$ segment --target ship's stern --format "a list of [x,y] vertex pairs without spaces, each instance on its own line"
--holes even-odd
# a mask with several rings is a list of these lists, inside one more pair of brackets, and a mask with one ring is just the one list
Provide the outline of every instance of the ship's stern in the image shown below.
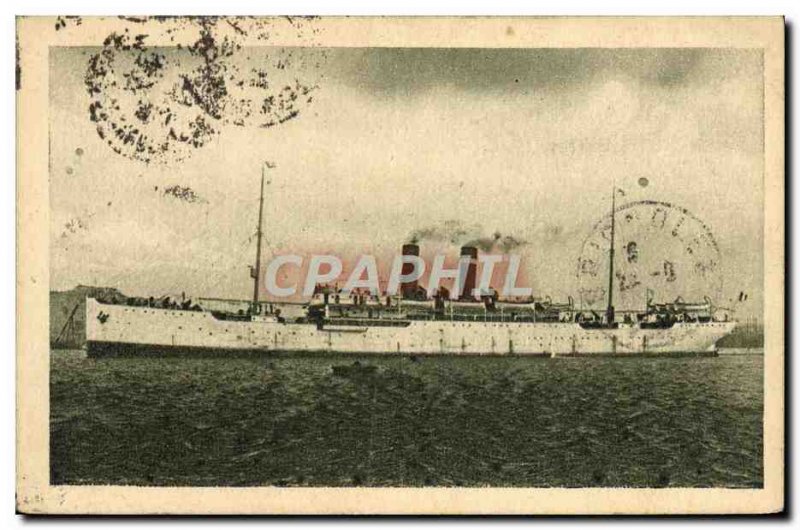
[[710,343],[706,351],[715,355],[718,353],[717,344],[720,340],[731,333],[736,326],[736,322],[715,322],[714,325],[707,338],[708,342]]

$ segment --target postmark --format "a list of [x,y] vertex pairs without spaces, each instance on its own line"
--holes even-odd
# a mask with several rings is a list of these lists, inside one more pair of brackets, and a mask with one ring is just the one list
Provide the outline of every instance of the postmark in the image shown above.
[[[619,205],[614,212],[616,219],[615,252],[613,282],[615,306],[621,309],[640,309],[650,303],[672,302],[690,292],[697,298],[694,302],[710,301],[717,304],[722,303],[723,281],[719,246],[711,229],[705,222],[685,208],[668,202],[652,200],[638,200]],[[583,242],[576,269],[576,279],[579,285],[579,304],[583,307],[596,310],[605,307],[608,295],[608,270],[612,216],[608,214],[595,223],[590,233]]]
[[[294,31],[305,46],[313,46],[316,35],[315,20],[309,17],[265,19],[250,17],[124,17],[125,27],[106,36],[100,50],[92,53],[85,70],[85,88],[90,97],[87,116],[95,125],[98,136],[118,155],[140,161],[166,164],[182,160],[207,144],[228,127],[270,128],[295,118],[313,102],[314,91],[319,88],[318,72],[296,51],[284,48],[243,49],[244,40],[268,45],[273,32],[281,29]],[[171,46],[151,45],[151,32],[168,37]],[[62,19],[56,28],[70,31]],[[324,54],[317,54],[313,60],[324,61]]]

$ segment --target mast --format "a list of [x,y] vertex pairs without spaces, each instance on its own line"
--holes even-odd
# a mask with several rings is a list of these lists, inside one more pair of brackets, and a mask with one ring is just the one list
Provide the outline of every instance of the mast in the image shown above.
[[613,323],[614,319],[613,294],[614,263],[615,249],[615,208],[616,188],[615,184],[612,188],[611,219],[611,232],[610,237],[609,260],[608,293],[608,300],[606,313],[608,326],[611,327]]
[[262,234],[263,211],[264,195],[265,167],[266,166],[262,165],[260,194],[259,211],[257,233],[257,243],[254,272],[253,277],[254,281],[253,300],[253,312],[255,313],[257,308],[259,295],[259,286],[260,272],[261,256]]

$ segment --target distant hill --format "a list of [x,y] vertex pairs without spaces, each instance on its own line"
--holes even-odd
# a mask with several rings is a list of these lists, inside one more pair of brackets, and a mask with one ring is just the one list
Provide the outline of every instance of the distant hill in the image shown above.
[[755,348],[764,346],[764,340],[763,325],[758,321],[754,319],[749,319],[738,323],[731,334],[718,341],[717,347],[730,348]]

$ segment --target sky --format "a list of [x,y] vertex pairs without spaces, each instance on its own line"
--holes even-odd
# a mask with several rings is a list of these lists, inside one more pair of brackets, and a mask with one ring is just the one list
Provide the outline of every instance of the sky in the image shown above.
[[[675,281],[640,271],[641,285],[619,295],[620,304],[639,302],[645,289],[653,288],[656,298],[711,299],[726,307],[744,291],[749,298],[736,306],[738,313],[749,317],[763,312],[763,79],[761,51],[741,49],[295,49],[247,48],[235,61],[245,69],[276,64],[276,58],[289,54],[295,62],[274,75],[307,80],[313,95],[294,118],[268,128],[219,122],[215,136],[183,157],[147,162],[112,151],[89,116],[91,100],[84,83],[92,48],[52,48],[50,58],[50,107],[51,289],[64,290],[79,284],[113,286],[130,295],[175,294],[247,299],[253,290],[247,267],[254,262],[259,182],[264,160],[275,166],[267,170],[264,261],[277,253],[334,253],[349,259],[361,253],[375,254],[385,266],[416,231],[431,236],[420,242],[424,256],[440,250],[456,256],[459,245],[474,239],[514,238],[524,262],[519,282],[554,300],[578,299],[587,282],[603,285],[604,270],[592,277],[578,275],[579,260],[587,255],[587,241],[599,241],[615,185],[617,207],[643,200],[668,204],[668,226],[655,230],[651,210],[633,205],[625,212],[639,212],[629,226],[618,219],[622,249],[634,240],[642,263],[674,263]],[[668,233],[683,216],[682,237],[702,239],[704,258],[716,262],[710,277],[699,275],[696,260],[680,245],[671,245]],[[631,268],[630,254],[622,253],[619,269]],[[162,49],[163,55],[179,57],[182,51]]]

